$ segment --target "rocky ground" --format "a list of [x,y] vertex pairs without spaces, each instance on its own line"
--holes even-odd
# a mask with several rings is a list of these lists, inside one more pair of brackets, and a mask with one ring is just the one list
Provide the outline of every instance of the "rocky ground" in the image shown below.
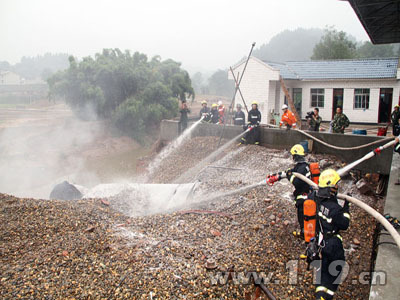
[[[286,169],[292,162],[287,152],[256,146],[233,146],[227,151],[220,154],[210,167],[201,167],[201,173],[188,171],[213,152],[218,143],[218,137],[193,138],[163,161],[155,175],[151,177],[153,182],[168,183],[185,174],[187,183],[197,179],[201,182],[193,200],[188,206],[176,212],[142,217],[131,217],[112,209],[109,201],[102,199],[92,199],[73,202],[20,199],[5,195],[0,196],[0,296],[5,299],[179,299],[249,299],[254,290],[254,286],[245,282],[245,272],[255,272],[266,277],[266,284],[277,299],[313,299],[312,271],[307,271],[305,262],[297,259],[305,249],[303,242],[290,234],[297,227],[294,205],[290,197],[293,187],[284,179],[272,187],[262,186],[245,193],[208,201],[211,195],[241,187],[261,181],[266,174]],[[343,233],[349,270],[344,283],[340,286],[336,299],[368,299],[369,286],[359,282],[359,274],[370,270],[375,222],[371,217],[356,207],[351,207],[352,223],[348,231]],[[373,196],[360,196],[349,178],[342,185],[341,192],[349,192],[374,207],[381,207],[381,201]],[[342,163],[336,158],[310,155],[309,160],[324,160],[323,164],[337,167]],[[226,271],[235,271],[225,285],[223,279]],[[238,282],[237,275],[244,277]]]

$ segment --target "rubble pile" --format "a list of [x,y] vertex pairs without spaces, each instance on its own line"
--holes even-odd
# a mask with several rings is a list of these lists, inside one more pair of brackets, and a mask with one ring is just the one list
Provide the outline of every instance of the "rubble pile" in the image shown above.
[[[265,283],[277,299],[314,299],[313,270],[307,271],[306,262],[298,258],[305,250],[304,242],[291,234],[297,228],[296,211],[290,196],[294,188],[284,179],[271,187],[262,186],[243,194],[207,201],[207,195],[238,188],[263,180],[266,174],[285,170],[291,166],[292,162],[287,152],[256,146],[240,146],[236,145],[196,176],[200,183],[197,197],[183,209],[170,213],[147,216],[129,217],[113,209],[112,199],[105,200],[95,199],[72,201],[47,201],[27,199],[19,199],[4,195],[0,196],[0,233],[1,285],[0,296],[4,298],[45,299],[179,299],[247,299],[254,290],[254,285],[236,279],[238,275],[253,271],[265,276]],[[349,273],[337,293],[336,299],[368,299],[369,285],[359,281],[359,273],[369,271],[373,252],[374,231],[376,226],[374,219],[356,207],[351,207],[352,220],[350,228],[343,235],[349,269]],[[193,138],[163,161],[153,181],[159,183],[169,183],[211,153],[218,143],[218,137]],[[350,181],[344,181],[342,192],[350,192],[373,207],[380,206],[379,201],[372,196],[361,195]],[[327,165],[338,169],[342,162],[333,157],[309,155],[308,160],[315,161],[324,158]],[[125,208],[124,203],[118,203],[118,207]],[[224,277],[228,271],[232,275]]]

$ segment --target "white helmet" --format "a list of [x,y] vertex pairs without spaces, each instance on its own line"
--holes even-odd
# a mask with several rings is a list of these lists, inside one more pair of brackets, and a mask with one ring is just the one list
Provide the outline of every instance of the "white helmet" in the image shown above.
[[218,102],[218,106],[221,106],[223,104],[221,100],[219,101]]
[[285,103],[283,106],[282,104],[282,110],[288,109],[288,107]]

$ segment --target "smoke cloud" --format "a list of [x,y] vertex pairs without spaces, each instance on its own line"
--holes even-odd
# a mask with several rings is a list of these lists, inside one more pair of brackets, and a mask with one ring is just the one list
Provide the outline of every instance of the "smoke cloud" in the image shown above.
[[[89,154],[84,152],[90,150],[90,144],[94,143],[104,132],[104,126],[95,121],[85,122],[78,119],[67,111],[27,111],[22,113],[10,111],[0,113],[7,115],[12,122],[0,127],[0,171],[2,175],[0,181],[0,192],[11,194],[21,197],[31,197],[47,199],[54,185],[65,180],[86,185],[95,184],[98,180],[95,174],[85,169],[85,159]],[[18,116],[13,120],[13,114]]]

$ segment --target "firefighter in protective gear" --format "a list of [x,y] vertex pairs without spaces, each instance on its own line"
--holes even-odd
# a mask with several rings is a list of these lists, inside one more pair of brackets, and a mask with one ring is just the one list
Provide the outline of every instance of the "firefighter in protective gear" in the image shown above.
[[218,108],[219,120],[219,124],[224,124],[225,122],[225,108],[222,102],[223,101],[218,101]]
[[209,122],[213,124],[218,124],[219,120],[218,105],[215,103],[213,103],[211,108],[210,115],[210,120]]
[[286,126],[287,129],[296,128],[297,124],[296,123],[296,118],[294,114],[289,110],[287,105],[285,103],[282,107],[283,115],[282,115],[279,127]]
[[296,163],[294,167],[287,170],[287,171],[276,174],[268,175],[267,180],[267,184],[271,184],[284,178],[286,178],[294,185],[295,189],[293,193],[297,210],[298,221],[300,226],[300,231],[296,231],[292,234],[296,235],[303,236],[304,232],[304,217],[303,206],[304,202],[307,198],[307,195],[310,191],[310,186],[306,183],[293,175],[293,171],[299,173],[307,177],[307,178],[311,178],[311,174],[309,165],[305,159],[305,152],[303,146],[298,143],[291,148],[290,152],[294,161]]
[[346,230],[349,226],[350,221],[349,206],[349,202],[345,201],[343,207],[339,204],[337,198],[338,184],[341,179],[337,172],[331,168],[321,173],[319,181],[319,189],[309,194],[308,198],[315,201],[317,205],[317,227],[316,238],[318,250],[321,254],[321,265],[318,269],[320,281],[316,285],[316,299],[325,300],[333,299],[334,294],[339,286],[342,270],[345,264],[345,257],[340,230]]
[[258,145],[260,143],[260,139],[261,133],[259,126],[261,121],[261,114],[259,110],[258,109],[258,104],[255,100],[253,103],[252,101],[252,108],[248,113],[248,122],[247,127],[243,128],[246,130],[250,127],[252,127],[252,129],[242,138],[241,142],[245,144],[247,143],[250,144],[254,144]]
[[245,124],[245,115],[243,111],[241,110],[241,106],[242,105],[238,104],[236,106],[237,109],[235,113],[234,112],[233,121],[234,125],[240,126],[244,126]]
[[203,120],[203,122],[209,122],[210,118],[210,109],[207,105],[207,101],[201,101],[202,107],[199,114],[200,118],[204,117]]

